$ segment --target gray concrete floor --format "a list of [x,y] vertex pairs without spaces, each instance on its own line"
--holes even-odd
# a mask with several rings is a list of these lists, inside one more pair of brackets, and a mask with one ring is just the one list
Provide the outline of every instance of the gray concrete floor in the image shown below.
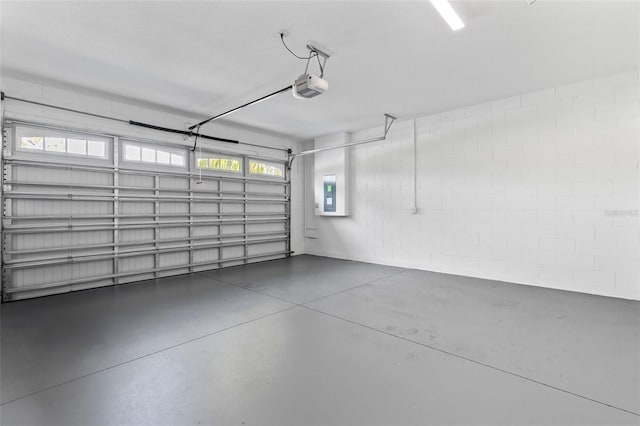
[[289,259],[5,304],[1,308],[1,333],[0,425],[84,425],[103,424],[372,425],[482,424],[529,425],[640,424],[640,303],[628,301],[442,274],[310,256],[299,256]]

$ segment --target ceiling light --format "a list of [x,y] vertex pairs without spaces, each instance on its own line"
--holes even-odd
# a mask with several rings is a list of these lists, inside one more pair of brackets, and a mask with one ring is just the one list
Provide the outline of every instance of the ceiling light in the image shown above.
[[458,15],[449,3],[449,0],[431,0],[431,2],[436,9],[451,28],[454,32],[464,27],[464,24]]

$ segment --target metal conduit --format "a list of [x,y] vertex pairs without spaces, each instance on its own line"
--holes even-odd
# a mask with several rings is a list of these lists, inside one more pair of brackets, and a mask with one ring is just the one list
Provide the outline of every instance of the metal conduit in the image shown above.
[[291,168],[293,162],[296,158],[336,149],[342,149],[359,145],[366,144],[374,142],[382,141],[386,139],[390,129],[397,117],[389,114],[384,114],[385,118],[384,133],[382,136],[372,138],[364,140],[357,141],[336,146],[313,149],[297,153],[290,156],[288,164],[288,167]]

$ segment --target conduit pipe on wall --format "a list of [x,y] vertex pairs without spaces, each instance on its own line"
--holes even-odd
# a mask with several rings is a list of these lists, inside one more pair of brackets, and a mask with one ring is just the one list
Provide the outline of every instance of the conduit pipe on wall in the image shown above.
[[295,158],[335,149],[345,148],[373,142],[381,141],[385,140],[391,127],[393,122],[398,118],[394,116],[389,114],[384,114],[385,118],[384,135],[379,137],[358,141],[336,146],[315,149],[309,150],[294,154],[290,156],[289,165],[289,169],[295,159]]

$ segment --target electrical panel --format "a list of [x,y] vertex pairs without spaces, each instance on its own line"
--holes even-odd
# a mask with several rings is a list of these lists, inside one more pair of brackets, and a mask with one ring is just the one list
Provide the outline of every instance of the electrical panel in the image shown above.
[[[347,169],[349,148],[339,148],[316,153],[314,157],[314,176],[315,216],[348,216],[348,174]],[[330,148],[346,144],[350,140],[347,133],[339,133],[315,139],[314,144],[315,149]]]
[[326,175],[323,177],[324,191],[324,212],[336,212],[336,175]]

